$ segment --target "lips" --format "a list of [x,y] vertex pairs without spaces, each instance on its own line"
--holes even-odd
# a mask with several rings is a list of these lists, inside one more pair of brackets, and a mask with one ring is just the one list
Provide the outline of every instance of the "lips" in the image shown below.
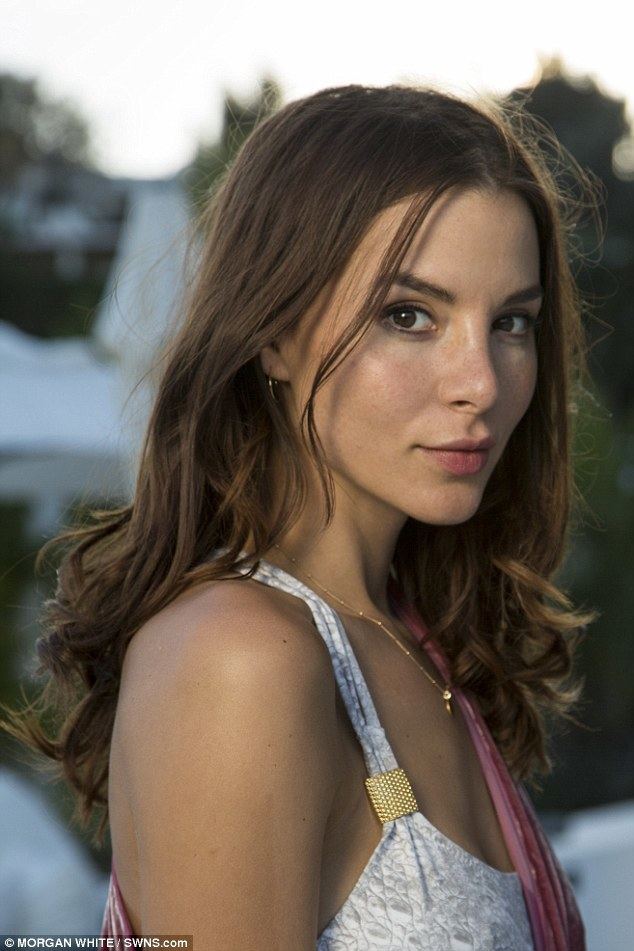
[[487,435],[478,439],[472,438],[463,438],[445,443],[440,445],[434,446],[422,447],[437,450],[446,450],[475,451],[489,449],[495,444],[495,440],[492,435]]
[[486,466],[489,455],[488,449],[462,450],[439,448],[431,448],[419,446],[417,448],[427,457],[435,462],[447,471],[457,475],[471,475],[480,471]]

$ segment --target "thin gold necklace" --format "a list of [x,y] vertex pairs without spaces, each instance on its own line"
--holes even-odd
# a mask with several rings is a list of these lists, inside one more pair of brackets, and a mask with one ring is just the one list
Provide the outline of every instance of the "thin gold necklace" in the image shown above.
[[452,692],[447,683],[444,688],[439,685],[417,661],[413,656],[393,634],[388,630],[380,619],[374,618],[364,613],[353,608],[339,597],[325,587],[311,574],[305,569],[301,568],[295,558],[284,552],[278,544],[274,542],[274,546],[289,560],[303,571],[307,577],[315,583],[324,591],[353,613],[377,624],[417,666],[441,693],[445,702],[445,708],[450,716],[453,712],[451,706]]

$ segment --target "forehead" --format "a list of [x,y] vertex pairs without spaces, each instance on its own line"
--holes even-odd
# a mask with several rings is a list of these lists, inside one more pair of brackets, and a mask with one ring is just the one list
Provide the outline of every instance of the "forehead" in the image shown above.
[[[514,290],[519,282],[539,282],[539,245],[536,225],[528,204],[519,194],[507,189],[454,189],[439,197],[414,235],[402,261],[402,268],[455,290],[457,296],[475,286],[489,288],[493,294]],[[358,279],[362,276],[369,282],[376,274],[383,254],[401,227],[413,199],[408,198],[384,210],[377,215],[357,250],[352,270]]]

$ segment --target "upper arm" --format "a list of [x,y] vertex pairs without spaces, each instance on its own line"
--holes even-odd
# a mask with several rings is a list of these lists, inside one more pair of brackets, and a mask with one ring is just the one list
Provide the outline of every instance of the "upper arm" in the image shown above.
[[241,582],[227,582],[192,608],[186,604],[156,621],[164,632],[142,640],[127,670],[126,695],[122,700],[130,799],[137,832],[142,933],[193,934],[197,948],[296,951],[316,946],[322,842],[336,783],[334,680],[328,657],[312,633],[301,629],[250,586],[226,588]]

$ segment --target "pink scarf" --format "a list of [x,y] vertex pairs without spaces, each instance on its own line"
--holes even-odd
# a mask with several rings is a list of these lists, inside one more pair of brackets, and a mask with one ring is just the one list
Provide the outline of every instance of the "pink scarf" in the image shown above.
[[100,937],[135,937],[134,932],[129,921],[115,872],[114,863],[112,863],[107,898],[102,921]]
[[[459,704],[481,763],[489,791],[498,816],[509,854],[521,881],[532,930],[535,951],[586,951],[585,930],[571,885],[548,841],[531,802],[523,787],[514,781],[470,692],[454,687],[451,692]],[[390,578],[389,589],[397,614],[425,649],[445,679],[448,680],[449,667],[447,659],[439,645],[428,637],[428,629],[411,604],[407,603],[394,581]]]
[[[572,888],[547,839],[525,790],[513,780],[477,706],[465,690],[453,688],[453,695],[460,705],[481,763],[489,791],[498,816],[509,854],[520,878],[531,925],[535,951],[586,951],[584,927]],[[390,578],[390,593],[398,615],[420,642],[444,677],[448,680],[448,662],[440,647],[431,640],[423,640],[428,634],[428,630],[411,605],[407,604],[394,582]],[[113,862],[101,932],[101,937],[122,937],[134,935],[120,891]]]

